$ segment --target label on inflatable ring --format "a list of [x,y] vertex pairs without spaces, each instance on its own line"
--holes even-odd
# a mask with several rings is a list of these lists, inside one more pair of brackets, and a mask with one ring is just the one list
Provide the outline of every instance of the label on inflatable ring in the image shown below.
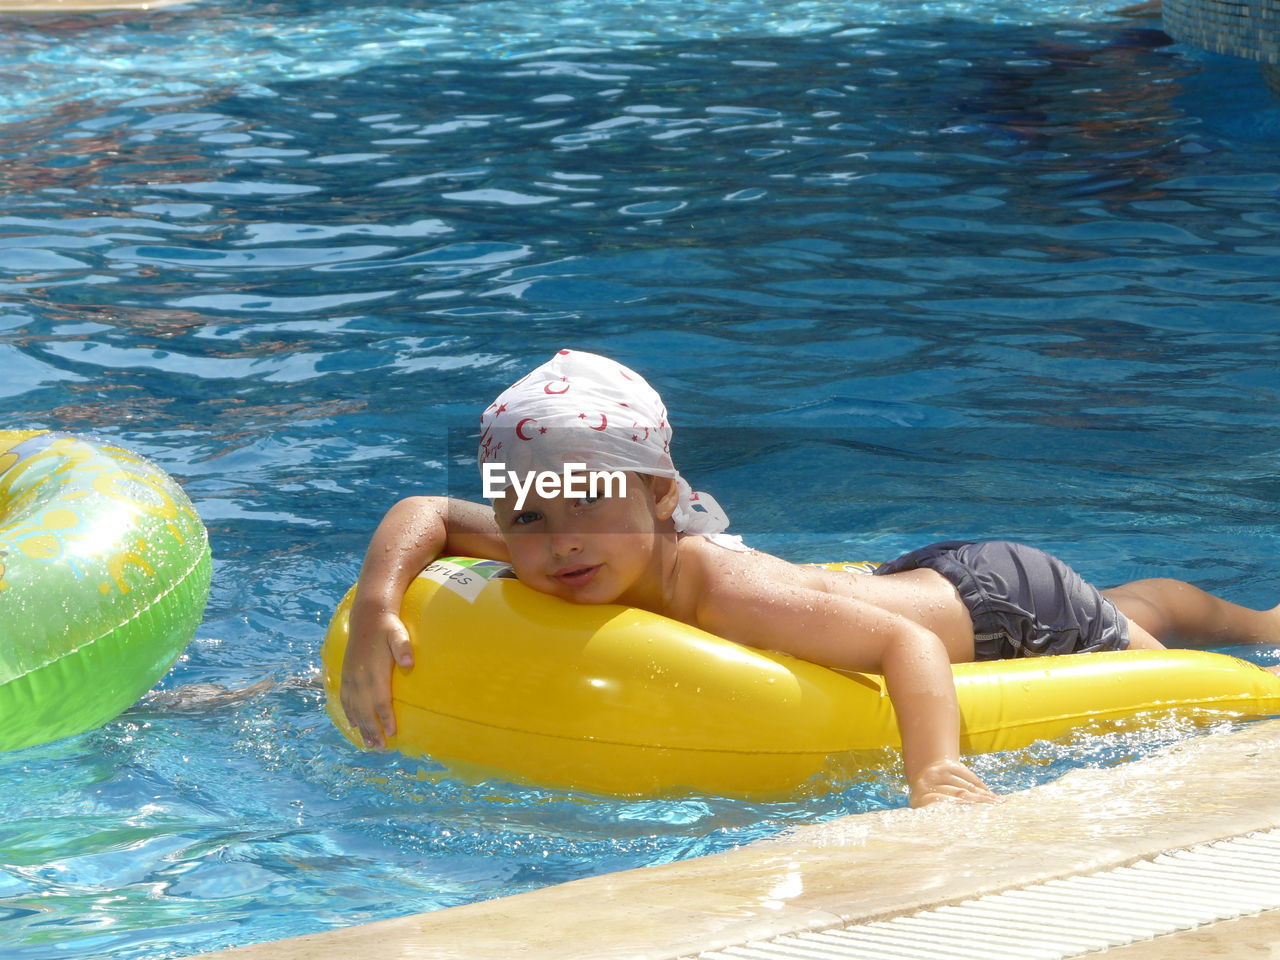
[[426,579],[441,585],[461,597],[469,603],[473,603],[490,579],[513,579],[515,575],[510,564],[498,561],[463,558],[442,558],[436,560],[418,574],[418,578]]

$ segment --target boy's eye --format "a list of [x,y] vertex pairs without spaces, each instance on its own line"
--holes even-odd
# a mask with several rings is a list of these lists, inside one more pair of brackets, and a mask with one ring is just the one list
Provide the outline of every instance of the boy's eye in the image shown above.
[[535,522],[540,519],[542,515],[536,511],[524,511],[517,514],[512,518],[511,523],[514,526],[528,525]]
[[586,496],[582,497],[576,498],[574,502],[575,506],[587,506],[596,502],[604,498],[598,496]]

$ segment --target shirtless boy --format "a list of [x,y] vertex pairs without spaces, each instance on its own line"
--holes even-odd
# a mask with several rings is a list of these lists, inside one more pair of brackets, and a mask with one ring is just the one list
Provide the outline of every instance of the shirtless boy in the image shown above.
[[[935,544],[886,563],[872,576],[801,566],[746,547],[724,532],[729,520],[711,497],[693,492],[675,469],[669,454],[671,429],[663,402],[639,374],[609,359],[564,349],[500,395],[482,415],[479,461],[495,496],[492,506],[439,497],[411,497],[393,505],[372,537],[358,582],[341,690],[343,709],[369,746],[382,746],[395,729],[389,690],[392,665],[412,666],[410,638],[398,616],[404,590],[416,575],[439,555],[461,555],[508,561],[526,585],[574,603],[615,603],[644,608],[746,645],[780,651],[823,665],[883,675],[897,714],[912,805],[944,800],[989,801],[997,797],[959,758],[959,714],[950,664],[969,660],[1162,647],[1161,639],[1206,645],[1280,641],[1280,608],[1255,612],[1174,579],[1147,579],[1100,592],[1055,558],[1031,547],[1004,542]],[[626,482],[599,483],[596,496],[581,496],[587,478],[607,474]],[[562,489],[531,483],[535,474],[563,477]]]

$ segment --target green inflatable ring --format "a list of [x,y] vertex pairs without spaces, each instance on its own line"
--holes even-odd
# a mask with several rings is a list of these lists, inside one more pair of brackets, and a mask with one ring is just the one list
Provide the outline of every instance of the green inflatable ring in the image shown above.
[[0,750],[12,750],[83,732],[106,723],[138,700],[170,667],[199,626],[209,591],[211,564],[207,533],[192,504],[174,480],[149,461],[122,448],[61,433],[38,431],[0,431]]

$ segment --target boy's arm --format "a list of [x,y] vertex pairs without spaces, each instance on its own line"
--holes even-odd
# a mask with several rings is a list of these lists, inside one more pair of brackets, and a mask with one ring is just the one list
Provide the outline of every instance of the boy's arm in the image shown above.
[[829,667],[882,674],[897,716],[905,771],[914,807],[947,798],[972,801],[992,801],[997,796],[959,760],[959,712],[951,666],[942,641],[932,632],[896,614],[852,598],[791,586],[782,588],[782,596],[768,591],[769,585],[749,577],[709,578],[698,605],[699,626],[726,638],[763,649],[777,650]]
[[913,806],[922,806],[946,798],[968,801],[992,801],[998,798],[959,758],[959,712],[952,672],[941,641],[933,634],[902,618],[898,619],[921,633],[917,637],[887,644],[880,671],[885,677],[886,687],[897,715],[905,772]]
[[488,506],[440,497],[412,497],[399,501],[387,513],[372,536],[360,573],[352,606],[348,644],[344,658],[340,697],[348,721],[360,731],[368,747],[384,747],[386,737],[395,734],[395,722],[390,699],[390,678],[394,662],[408,669],[414,662],[408,634],[399,617],[401,601],[411,580],[438,556],[455,554],[500,560],[509,558]]

